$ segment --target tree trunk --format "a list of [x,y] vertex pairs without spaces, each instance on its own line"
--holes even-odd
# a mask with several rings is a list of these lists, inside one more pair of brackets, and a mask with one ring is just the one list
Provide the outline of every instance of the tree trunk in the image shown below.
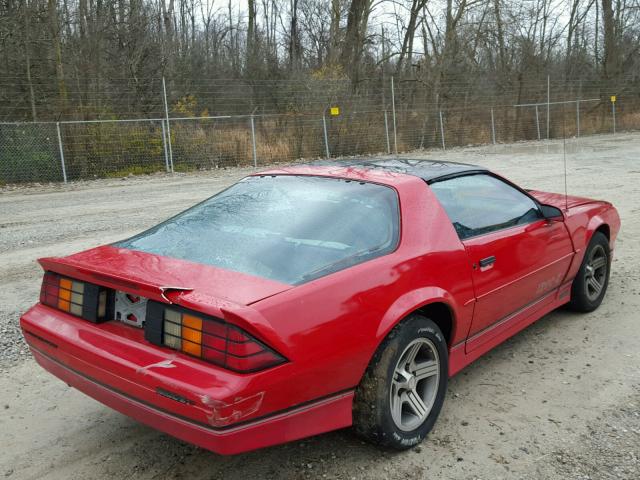
[[402,69],[405,58],[408,60],[408,67],[410,67],[413,53],[413,42],[417,25],[417,21],[418,15],[426,3],[426,0],[412,0],[412,3],[410,11],[409,22],[406,29],[396,68],[398,74]]
[[302,66],[300,62],[302,49],[300,35],[298,27],[298,0],[291,0],[291,10],[290,33],[288,50],[289,52],[289,59],[290,69],[297,70]]
[[31,72],[30,43],[30,27],[29,18],[30,12],[28,8],[28,2],[25,0],[24,9],[24,45],[26,65],[26,73],[29,90],[29,97],[32,116],[32,121],[37,122],[37,115],[34,91]]
[[618,72],[618,47],[616,39],[615,22],[612,4],[612,0],[602,0],[602,8],[604,35],[604,45],[603,66],[604,76],[607,81],[615,77]]
[[247,67],[250,72],[253,68],[255,63],[256,35],[256,17],[257,13],[256,8],[256,0],[248,0],[248,24],[247,29],[246,52],[246,57]]
[[505,49],[504,28],[502,20],[501,10],[500,5],[500,0],[494,0],[494,12],[496,24],[496,32],[498,43],[499,49],[498,53],[499,59],[500,74],[503,75],[506,73],[506,60]]
[[328,62],[331,66],[337,62],[339,54],[339,43],[340,29],[339,25],[341,16],[340,4],[340,0],[331,0],[331,17],[329,33],[329,43]]
[[368,0],[352,0],[349,9],[345,36],[341,58],[341,62],[344,68],[350,75],[353,81],[357,82],[359,64],[360,62],[360,56],[363,49],[364,34],[361,30],[363,23],[363,18],[368,12]]
[[49,26],[51,35],[53,55],[55,64],[56,75],[58,90],[60,112],[63,113],[66,111],[67,97],[67,90],[65,82],[63,65],[62,60],[62,53],[60,35],[60,27],[58,19],[57,4],[56,0],[48,0],[48,8]]

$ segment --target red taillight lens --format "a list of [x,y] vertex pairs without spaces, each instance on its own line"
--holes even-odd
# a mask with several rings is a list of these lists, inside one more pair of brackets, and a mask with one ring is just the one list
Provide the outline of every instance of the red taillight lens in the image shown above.
[[84,297],[84,290],[85,284],[59,275],[51,272],[46,272],[43,281],[40,298],[42,303],[58,309],[78,316],[82,316]]
[[59,297],[59,282],[60,276],[51,272],[45,272],[41,288],[40,297],[40,302],[49,306],[57,308],[57,305]]
[[52,272],[45,272],[41,289],[40,298],[41,303],[66,312],[95,322],[105,318],[106,314],[107,292],[99,287],[95,285],[68,278]]
[[236,326],[220,321],[195,314],[171,308],[165,308],[163,312],[161,344],[166,346],[219,365],[225,368],[240,372],[252,372],[268,368],[284,362],[284,358],[256,339]]

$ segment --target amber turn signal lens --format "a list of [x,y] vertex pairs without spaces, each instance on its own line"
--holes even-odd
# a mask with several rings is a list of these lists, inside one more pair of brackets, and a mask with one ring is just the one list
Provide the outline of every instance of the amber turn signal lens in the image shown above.
[[196,356],[201,356],[202,332],[202,319],[191,315],[183,314],[182,319],[182,333],[183,343],[182,348],[185,353]]

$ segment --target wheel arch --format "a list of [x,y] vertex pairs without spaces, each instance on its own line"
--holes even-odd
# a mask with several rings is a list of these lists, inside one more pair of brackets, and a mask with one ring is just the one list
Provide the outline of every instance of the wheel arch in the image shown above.
[[458,309],[454,298],[450,293],[438,287],[427,287],[409,293],[398,299],[386,313],[379,325],[376,333],[377,341],[376,350],[393,329],[412,314],[420,314],[432,320],[440,329],[445,337],[448,346],[451,347],[457,330]]
[[596,231],[601,233],[606,237],[612,249],[619,226],[619,218],[614,208],[601,208],[589,217],[586,228],[585,250]]
[[607,238],[611,251],[613,248],[618,227],[616,223],[616,216],[612,216],[610,210],[598,211],[594,211],[588,210],[569,218],[566,223],[569,230],[576,254],[570,267],[565,277],[565,281],[573,281],[575,278],[584,259],[588,246],[596,232],[602,233]]
[[594,215],[590,220],[587,226],[586,232],[586,236],[583,250],[585,253],[593,237],[597,233],[602,233],[606,238],[606,239],[612,249],[611,229],[610,225],[607,223],[606,219],[599,215]]
[[610,227],[607,223],[603,222],[594,230],[594,234],[598,232],[603,234],[607,239],[607,241],[611,241],[611,234]]
[[448,346],[451,347],[454,333],[454,315],[452,309],[447,303],[440,301],[434,301],[422,306],[409,314],[420,314],[430,319],[439,327],[445,338]]

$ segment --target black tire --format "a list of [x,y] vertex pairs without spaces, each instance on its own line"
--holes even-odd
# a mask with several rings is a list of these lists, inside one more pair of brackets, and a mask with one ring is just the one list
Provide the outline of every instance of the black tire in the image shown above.
[[[606,293],[609,281],[611,260],[609,243],[605,235],[600,232],[595,232],[586,250],[585,255],[579,270],[572,284],[571,295],[571,299],[568,306],[572,310],[580,312],[590,312],[599,307]],[[597,294],[592,284],[595,278],[593,264],[594,266],[594,258],[601,258],[599,257],[604,256],[603,272],[599,272],[599,275],[601,288]]]
[[[393,329],[381,344],[371,361],[355,394],[353,417],[353,423],[356,434],[377,445],[400,450],[408,449],[420,443],[433,427],[440,412],[445,397],[448,380],[448,350],[446,340],[437,325],[428,318],[414,314],[404,320]],[[395,370],[402,358],[417,346],[419,353],[415,355],[435,352],[433,357],[440,365],[433,363],[430,377],[413,382],[414,393],[418,391],[429,392],[431,406],[425,419],[421,420],[416,414],[412,421],[421,423],[410,430],[399,428],[390,409],[395,393],[403,391],[394,380],[398,375]],[[421,363],[415,363],[415,356],[412,365],[423,370],[431,358],[422,357]],[[403,418],[403,406],[396,412],[396,418]],[[422,382],[432,382],[428,386]],[[406,418],[411,418],[411,414],[406,414]],[[416,372],[414,379],[419,378]]]

